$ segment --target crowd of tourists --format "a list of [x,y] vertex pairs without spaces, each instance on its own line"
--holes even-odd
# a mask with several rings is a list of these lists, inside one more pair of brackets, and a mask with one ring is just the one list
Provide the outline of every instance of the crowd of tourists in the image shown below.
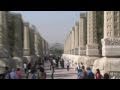
[[50,63],[51,77],[53,80],[54,78],[55,69],[64,69],[65,68],[64,65],[64,60],[59,57],[61,56],[57,56],[53,55],[54,56],[50,56],[48,59]]
[[109,75],[110,74],[106,73],[102,76],[102,75],[99,69],[96,69],[96,73],[93,73],[90,67],[85,68],[85,67],[81,62],[81,65],[78,65],[76,69],[77,73],[77,79],[109,79]]
[[[21,68],[14,69],[14,68],[10,70],[7,66],[5,69],[5,73],[0,76],[2,80],[3,79],[46,79],[46,75],[47,77],[44,67],[44,62],[40,63],[42,62],[38,62],[33,65],[32,63],[28,63],[28,65],[25,61],[23,64],[23,67]],[[110,74],[106,73],[102,76],[102,75],[99,69],[96,69],[96,73],[93,73],[91,68],[89,67],[85,67],[83,64],[83,63],[79,64],[78,64],[75,70],[76,70],[77,74],[77,79],[110,79],[109,75]],[[45,62],[49,61],[50,62],[51,78],[54,79],[54,75],[56,67],[57,69],[61,68],[59,69],[63,69],[65,68],[64,66],[65,62],[64,64],[64,59],[59,58],[61,57],[51,56],[53,57],[47,57],[45,58]],[[66,64],[66,67],[67,71],[69,71],[70,67],[70,64],[69,59]]]
[[14,69],[14,68],[10,70],[7,66],[5,69],[5,73],[2,75],[1,79],[46,79],[46,72],[45,72],[43,63],[37,63],[33,65],[30,63],[27,64],[25,61],[23,64],[23,67],[21,68]]

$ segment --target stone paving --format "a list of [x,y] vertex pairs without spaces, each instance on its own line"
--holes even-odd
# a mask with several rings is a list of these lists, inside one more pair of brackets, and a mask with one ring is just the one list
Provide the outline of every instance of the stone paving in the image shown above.
[[[63,69],[59,68],[60,69],[55,69],[54,78],[55,79],[77,79],[77,75],[75,71],[75,69],[71,68],[68,72],[67,69]],[[47,79],[51,79],[51,76],[50,65],[48,61],[45,65],[45,69],[47,74]]]

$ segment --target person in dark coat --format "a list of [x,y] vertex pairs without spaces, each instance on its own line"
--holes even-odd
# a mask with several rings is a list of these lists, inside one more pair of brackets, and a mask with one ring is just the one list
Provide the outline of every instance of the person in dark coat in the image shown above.
[[108,73],[105,73],[104,75],[104,79],[109,79],[110,78]]

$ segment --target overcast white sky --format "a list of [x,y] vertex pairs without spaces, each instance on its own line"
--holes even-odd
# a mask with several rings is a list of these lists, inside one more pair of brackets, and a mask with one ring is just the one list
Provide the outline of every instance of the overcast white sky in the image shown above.
[[16,11],[14,12],[21,13],[23,17],[24,22],[25,21],[31,22],[30,23],[35,25],[39,31],[42,36],[50,43],[62,43],[63,45],[66,34],[68,34],[72,27],[72,26],[76,23],[74,22],[79,20],[80,12],[81,11]]

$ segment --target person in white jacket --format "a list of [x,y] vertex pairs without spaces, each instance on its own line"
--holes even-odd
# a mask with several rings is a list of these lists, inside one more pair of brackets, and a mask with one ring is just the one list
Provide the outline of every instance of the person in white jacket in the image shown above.
[[15,69],[12,69],[11,73],[10,71],[10,79],[17,79],[17,77]]

